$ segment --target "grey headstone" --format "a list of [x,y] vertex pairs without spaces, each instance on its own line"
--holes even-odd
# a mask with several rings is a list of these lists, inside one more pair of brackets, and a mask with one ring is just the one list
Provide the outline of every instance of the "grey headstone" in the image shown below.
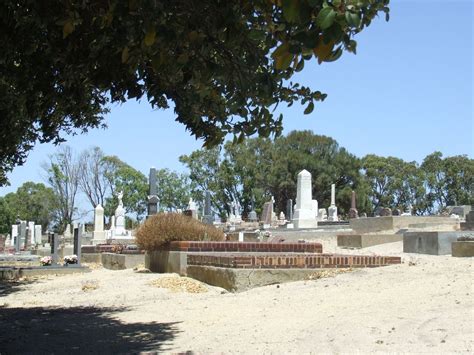
[[294,200],[290,199],[288,200],[287,201],[286,210],[286,214],[287,220],[292,221],[293,219],[293,201]]
[[156,171],[155,167],[150,169],[149,180],[149,191],[147,207],[147,218],[158,213],[159,207],[159,201],[160,201],[157,195],[157,188]]
[[265,224],[271,224],[272,220],[273,210],[273,201],[269,201],[264,203],[263,210],[261,218],[261,222],[262,222]]

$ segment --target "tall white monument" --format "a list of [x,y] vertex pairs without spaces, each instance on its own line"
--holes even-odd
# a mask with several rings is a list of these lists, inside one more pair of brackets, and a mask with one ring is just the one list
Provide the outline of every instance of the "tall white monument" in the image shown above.
[[[316,217],[318,213],[317,206],[317,202],[318,201],[312,199],[312,183],[311,174],[307,170],[303,170],[298,174],[297,181],[297,192],[296,205],[293,218],[293,223],[295,228],[316,228],[318,224]],[[316,211],[312,208],[316,207]],[[316,205],[314,202],[312,201],[316,201]]]
[[93,242],[93,244],[96,244],[105,243],[106,237],[104,229],[104,211],[103,207],[99,204],[95,207],[94,220]]
[[328,221],[338,221],[338,217],[337,208],[335,204],[335,184],[332,184],[331,187],[331,204],[329,208],[328,209]]
[[121,190],[117,195],[119,201],[119,205],[115,211],[115,225],[114,236],[127,236],[128,234],[125,228],[125,210],[123,206],[123,202],[122,200],[123,196],[123,192]]

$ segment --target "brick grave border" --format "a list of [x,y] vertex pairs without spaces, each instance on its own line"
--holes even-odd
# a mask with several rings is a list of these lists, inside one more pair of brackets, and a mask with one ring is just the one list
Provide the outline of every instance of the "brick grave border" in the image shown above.
[[353,268],[378,267],[392,265],[401,263],[401,257],[387,256],[376,256],[324,254],[309,255],[305,254],[289,255],[278,255],[274,254],[266,255],[225,255],[187,254],[187,264],[197,266],[211,266],[229,268],[260,269],[296,269],[329,268]]
[[175,241],[170,243],[169,247],[162,250],[189,252],[253,252],[278,253],[322,253],[322,244],[309,242],[303,243],[278,243],[256,242],[236,242],[230,241],[220,242],[198,241]]

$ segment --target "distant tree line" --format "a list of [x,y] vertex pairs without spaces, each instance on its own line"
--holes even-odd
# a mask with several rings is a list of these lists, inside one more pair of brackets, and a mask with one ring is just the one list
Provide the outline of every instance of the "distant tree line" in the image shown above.
[[396,157],[382,157],[371,154],[360,159],[342,147],[332,138],[315,134],[310,131],[294,131],[285,136],[273,140],[262,138],[247,139],[241,144],[226,143],[222,148],[196,150],[189,155],[180,157],[181,162],[188,167],[196,195],[202,195],[206,189],[212,193],[212,200],[215,210],[223,217],[229,213],[232,200],[238,200],[242,206],[244,216],[249,212],[253,197],[257,212],[260,212],[264,202],[274,197],[276,210],[285,212],[287,199],[295,200],[297,175],[304,168],[312,174],[313,199],[317,199],[321,208],[330,206],[330,187],[333,182],[336,186],[336,203],[340,214],[347,214],[350,207],[350,198],[352,189],[357,193],[357,209],[370,215],[379,207],[404,210],[411,206],[414,214],[420,215],[436,213],[449,205],[474,203],[473,191],[474,185],[474,160],[464,155],[443,158],[442,153],[435,152],[427,156],[421,164],[414,162],[406,162]]
[[[252,199],[259,214],[264,202],[274,197],[276,211],[286,212],[287,199],[295,200],[297,175],[303,168],[312,173],[313,198],[317,199],[321,208],[330,206],[330,184],[336,184],[336,203],[340,214],[345,216],[349,212],[351,191],[356,191],[358,211],[371,215],[379,207],[404,210],[411,206],[415,215],[438,213],[448,205],[473,204],[474,170],[474,160],[464,155],[445,157],[439,151],[428,155],[421,164],[392,157],[382,157],[371,154],[359,159],[329,137],[316,135],[310,131],[293,131],[287,135],[273,140],[265,138],[251,138],[239,144],[228,142],[222,146],[209,149],[201,149],[180,157],[180,161],[187,167],[188,173],[184,174],[164,169],[157,170],[157,186],[161,210],[185,209],[191,196],[202,206],[206,190],[210,192],[213,210],[223,218],[228,214],[233,201],[239,201],[244,217],[251,211]],[[77,206],[79,196],[85,197],[89,203],[90,211],[100,203],[104,207],[106,216],[112,216],[118,203],[116,193],[123,190],[123,200],[129,226],[140,222],[145,216],[148,191],[148,177],[116,156],[106,156],[98,146],[75,154],[69,146],[62,146],[43,166],[48,186],[40,183],[26,182],[15,192],[0,198],[0,233],[7,233],[17,217],[24,220],[34,220],[44,228],[49,227],[62,232],[67,224],[84,216]]]

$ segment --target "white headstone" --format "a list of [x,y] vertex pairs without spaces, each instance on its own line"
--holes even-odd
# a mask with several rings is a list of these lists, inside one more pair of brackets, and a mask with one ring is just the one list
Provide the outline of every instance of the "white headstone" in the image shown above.
[[71,232],[71,228],[70,224],[67,224],[66,228],[63,234],[64,238],[67,239],[71,238],[72,236]]
[[327,212],[325,208],[322,208],[317,211],[319,211],[318,214],[318,220],[321,221],[327,221]]
[[29,221],[28,224],[28,233],[29,243],[30,245],[34,245],[35,243],[35,222],[33,221]]
[[35,244],[41,244],[42,242],[42,226],[40,225],[35,225],[34,228],[34,234]]
[[99,204],[95,207],[94,214],[94,220],[93,243],[96,244],[102,243],[105,241],[104,220],[104,211],[103,207]]
[[331,187],[331,204],[329,208],[328,209],[328,221],[338,221],[338,217],[337,208],[335,204],[335,184],[332,184]]
[[297,190],[296,207],[294,212],[293,221],[295,228],[316,228],[318,224],[315,217],[318,213],[313,210],[312,187],[311,174],[307,170],[303,170],[298,174],[297,183]]

